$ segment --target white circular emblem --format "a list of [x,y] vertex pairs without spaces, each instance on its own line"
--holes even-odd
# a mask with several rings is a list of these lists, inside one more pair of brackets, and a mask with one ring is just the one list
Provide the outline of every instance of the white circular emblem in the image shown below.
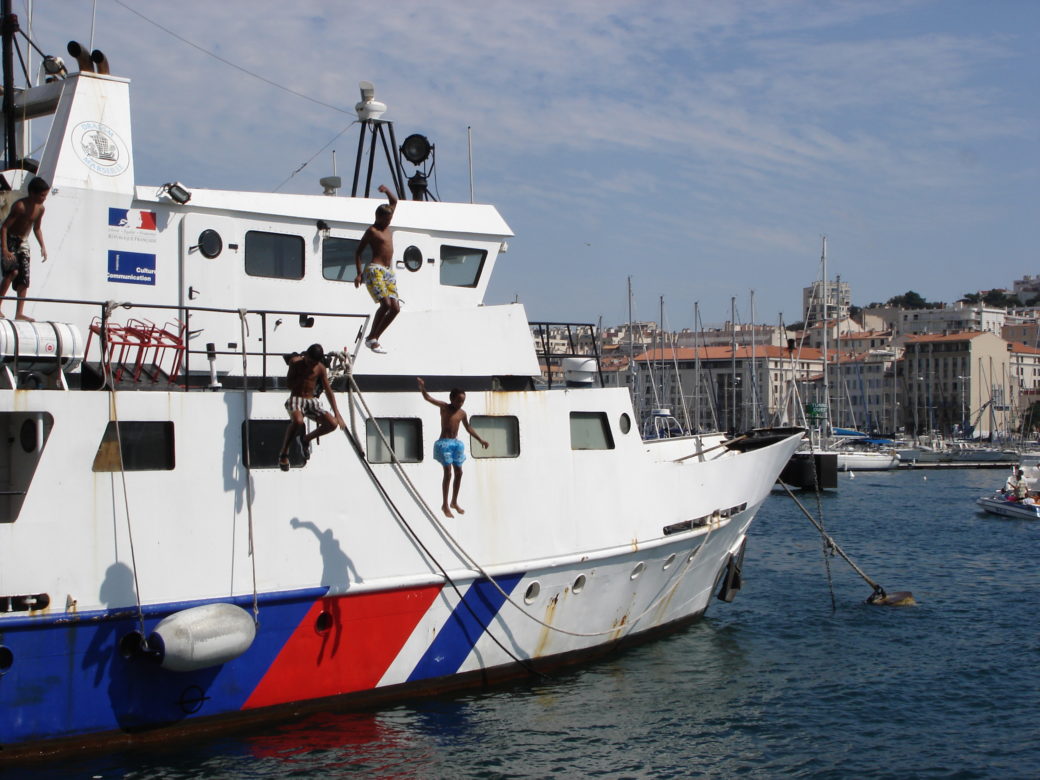
[[80,160],[89,168],[95,172],[105,176],[118,176],[127,170],[130,158],[128,147],[114,130],[99,122],[88,121],[79,124],[73,128],[71,138],[74,151]]

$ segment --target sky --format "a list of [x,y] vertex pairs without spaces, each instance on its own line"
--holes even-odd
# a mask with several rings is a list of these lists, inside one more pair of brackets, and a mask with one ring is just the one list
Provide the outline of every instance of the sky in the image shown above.
[[[849,283],[856,306],[915,290],[929,301],[953,302],[967,292],[1006,287],[1026,274],[1040,274],[1040,3],[1036,0],[552,0],[395,0],[391,3],[347,0],[178,0],[34,0],[32,35],[40,49],[63,56],[69,39],[106,52],[114,74],[131,78],[136,173],[139,185],[178,180],[190,188],[319,193],[318,178],[331,174],[334,149],[339,173],[349,181],[358,136],[353,109],[361,80],[372,81],[400,140],[416,131],[436,145],[436,192],[443,201],[469,201],[467,128],[471,128],[475,200],[496,206],[515,233],[488,289],[488,303],[522,301],[531,319],[614,324],[628,320],[628,278],[635,319],[663,319],[670,330],[693,326],[695,303],[706,326],[728,322],[734,296],[739,322],[756,322],[800,321],[803,288],[820,276],[821,237],[827,235],[829,276]],[[29,17],[26,0],[14,0],[24,29]]]

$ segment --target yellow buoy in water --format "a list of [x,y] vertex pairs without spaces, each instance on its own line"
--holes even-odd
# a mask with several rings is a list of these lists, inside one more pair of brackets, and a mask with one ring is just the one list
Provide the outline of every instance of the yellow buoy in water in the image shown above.
[[882,591],[873,593],[867,600],[868,604],[894,607],[915,605],[916,602],[911,592],[904,591],[900,592],[894,592],[889,594]]

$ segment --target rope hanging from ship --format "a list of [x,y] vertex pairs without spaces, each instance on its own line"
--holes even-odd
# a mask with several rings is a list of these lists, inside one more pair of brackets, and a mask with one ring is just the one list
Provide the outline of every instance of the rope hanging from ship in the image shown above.
[[117,404],[117,393],[111,365],[111,350],[108,344],[108,323],[112,313],[118,308],[131,308],[129,303],[120,303],[110,300],[105,303],[102,313],[101,331],[102,367],[104,384],[108,388],[111,420],[115,423],[116,442],[130,552],[137,615],[141,640],[143,647],[145,634],[144,620],[132,528],[132,524],[123,454],[123,446]]
[[244,427],[244,464],[246,488],[246,500],[248,523],[248,554],[251,561],[253,598],[252,607],[254,624],[259,627],[259,612],[256,567],[256,559],[254,543],[253,490],[250,459],[251,448],[250,443],[250,395],[248,391],[248,383],[244,380],[248,376],[246,339],[248,334],[247,309],[240,308],[238,312],[240,320],[241,337],[243,413],[243,419],[247,421]]
[[[832,553],[836,553],[849,564],[852,569],[872,587],[872,593],[866,600],[867,604],[886,606],[909,606],[915,604],[915,600],[910,592],[904,591],[889,593],[878,583],[867,575],[845,552],[830,535],[826,533],[823,527],[809,512],[784,482],[777,481],[806,517],[820,533],[824,543],[826,552],[825,559]],[[833,588],[832,590],[832,604],[833,602]]]
[[[619,627],[592,632],[575,632],[547,623],[529,612],[514,600],[480,564],[451,534],[439,519],[408,476],[392,447],[379,426],[374,426],[382,443],[390,454],[392,464],[402,483],[420,508],[438,531],[474,569],[494,587],[505,600],[527,618],[552,631],[571,636],[589,638],[619,633]],[[407,531],[435,565],[462,600],[462,593],[445,568],[426,546],[390,497],[385,487],[368,462],[363,450],[353,434],[344,430],[359,460],[384,499]],[[671,598],[698,558],[716,526],[709,526],[708,532],[688,554],[685,566],[677,570],[673,585],[639,614],[627,622],[630,631],[641,619]],[[340,372],[345,374],[352,397],[356,394],[362,409],[369,419],[374,419],[362,393],[353,376],[349,358],[345,353],[336,353],[334,359]],[[489,636],[501,647],[501,643],[488,632]],[[512,658],[517,657],[503,648]]]

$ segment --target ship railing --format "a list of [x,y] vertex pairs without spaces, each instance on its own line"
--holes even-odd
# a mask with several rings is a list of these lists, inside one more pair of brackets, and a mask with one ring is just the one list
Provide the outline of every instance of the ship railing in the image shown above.
[[546,386],[551,389],[555,381],[558,386],[576,387],[590,386],[593,372],[584,368],[568,369],[567,358],[580,361],[594,360],[594,372],[601,388],[605,386],[599,350],[599,338],[597,326],[588,323],[543,322],[529,322],[535,345],[535,350]]
[[[298,319],[301,328],[311,328],[320,321],[349,323],[340,330],[354,334],[351,361],[355,358],[371,315],[353,313],[304,311],[284,309],[240,309],[115,301],[36,297],[26,297],[24,301],[95,312],[86,328],[86,341],[80,355],[54,355],[56,365],[64,365],[77,356],[82,360],[81,375],[97,370],[102,385],[128,388],[153,385],[168,389],[213,389],[211,368],[219,357],[243,356],[254,366],[259,359],[260,372],[241,376],[225,369],[220,377],[222,387],[232,388],[245,386],[263,391],[279,388],[285,374],[284,350],[268,350],[273,330],[287,318]],[[235,324],[219,331],[221,335],[240,332],[238,322],[244,317],[250,317],[250,330],[259,322],[261,349],[217,349],[214,340],[200,347],[191,344],[203,332],[191,330],[192,316],[198,314],[233,317]],[[15,377],[40,371],[40,356],[30,356],[16,349],[10,354],[0,354],[0,360]],[[65,318],[61,322],[79,325],[73,318]],[[58,352],[71,346],[59,345]],[[81,323],[85,318],[77,311]]]

